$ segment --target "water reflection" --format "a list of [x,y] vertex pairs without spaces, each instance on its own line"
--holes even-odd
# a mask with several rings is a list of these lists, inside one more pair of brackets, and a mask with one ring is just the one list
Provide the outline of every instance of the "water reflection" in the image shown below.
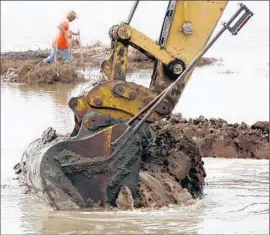
[[54,85],[47,85],[31,86],[27,86],[23,85],[19,86],[18,87],[22,97],[27,97],[28,95],[47,96],[47,95],[51,96],[51,100],[54,105],[57,106],[66,106],[69,99],[71,95],[71,91],[77,87],[77,85],[75,84],[56,84]]

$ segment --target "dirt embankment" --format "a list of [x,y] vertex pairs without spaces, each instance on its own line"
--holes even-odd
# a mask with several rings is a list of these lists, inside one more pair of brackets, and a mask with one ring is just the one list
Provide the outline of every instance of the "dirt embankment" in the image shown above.
[[181,115],[175,115],[165,122],[172,130],[173,135],[177,136],[183,134],[196,143],[200,151],[201,157],[213,157],[236,158],[268,159],[269,159],[269,152],[270,148],[269,141],[269,121],[259,121],[249,127],[245,122],[231,124],[222,119],[207,119],[201,116],[201,117],[194,119],[186,119],[181,117]]
[[[66,83],[82,81],[84,80],[82,75],[77,70],[82,68],[81,54],[79,49],[76,48],[71,50],[72,59],[73,63],[70,65],[60,65],[56,67],[55,65],[48,65],[38,66],[38,63],[50,55],[50,50],[27,51],[23,52],[9,52],[1,55],[1,76],[5,81],[31,84],[48,83],[48,84],[55,83]],[[110,56],[110,46],[97,44],[96,45],[82,48],[83,60],[85,67],[89,69],[99,69],[102,62]],[[127,71],[130,73],[140,69],[151,69],[153,66],[153,61],[140,52],[132,48],[129,50],[128,65]],[[202,58],[197,66],[199,67],[209,65],[218,61],[214,58]]]

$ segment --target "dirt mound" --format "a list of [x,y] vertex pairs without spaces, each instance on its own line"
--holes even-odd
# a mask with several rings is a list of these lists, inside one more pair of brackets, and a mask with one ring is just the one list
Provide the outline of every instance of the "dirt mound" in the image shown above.
[[250,127],[253,129],[258,129],[262,131],[264,132],[262,133],[269,133],[269,122],[267,121],[259,121],[257,122]]
[[195,141],[200,151],[201,157],[214,157],[237,158],[244,158],[267,159],[269,158],[269,121],[258,122],[249,127],[245,122],[230,124],[222,119],[207,119],[201,116],[199,118],[186,120],[179,115],[175,115],[166,121],[166,125],[173,126],[173,132],[175,136],[184,134],[184,135],[191,140]]
[[[140,176],[140,194],[143,200],[141,200],[144,204],[143,206],[152,204],[152,197],[157,197],[164,198],[157,204],[161,206],[168,206],[168,203],[182,203],[183,197],[187,199],[192,197],[187,195],[190,194],[195,198],[201,197],[203,193],[204,179],[207,176],[203,166],[204,165],[199,150],[194,141],[189,139],[184,134],[178,133],[176,136],[174,126],[169,123],[163,121],[159,121],[151,125],[152,131],[152,135],[155,135],[154,139],[145,148],[142,160],[142,170],[148,173]],[[150,203],[149,200],[149,195],[153,195],[150,198]],[[165,193],[162,197],[162,191]]]
[[52,65],[45,65],[41,66],[37,65],[37,62],[33,61],[23,61],[25,62],[15,64],[14,68],[13,66],[6,69],[9,64],[6,61],[5,67],[1,68],[1,72],[6,70],[5,75],[1,77],[4,81],[21,83],[32,84],[44,84],[65,83],[81,82],[85,81],[84,76],[80,73],[76,71],[75,67],[71,64],[58,65],[57,68],[54,64]]

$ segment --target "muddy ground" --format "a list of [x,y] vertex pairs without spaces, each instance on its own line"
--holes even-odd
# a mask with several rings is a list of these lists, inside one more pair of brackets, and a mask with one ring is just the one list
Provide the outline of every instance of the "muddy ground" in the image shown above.
[[[49,84],[54,83],[66,83],[83,81],[83,76],[76,70],[82,69],[82,63],[80,49],[76,48],[71,49],[72,59],[73,63],[69,66],[65,66],[61,65],[57,66],[52,65],[42,66],[38,66],[39,62],[44,59],[50,54],[50,50],[27,51],[23,52],[13,52],[3,53],[1,56],[1,76],[5,81],[32,84],[36,84],[45,83]],[[99,69],[102,62],[109,57],[110,51],[110,47],[105,45],[97,44],[96,45],[82,48],[83,62],[86,69]],[[127,72],[130,73],[138,70],[149,69],[153,68],[153,62],[147,57],[140,52],[132,48],[129,51],[128,65]],[[202,58],[198,65],[199,67],[213,64],[219,60],[212,58]]]

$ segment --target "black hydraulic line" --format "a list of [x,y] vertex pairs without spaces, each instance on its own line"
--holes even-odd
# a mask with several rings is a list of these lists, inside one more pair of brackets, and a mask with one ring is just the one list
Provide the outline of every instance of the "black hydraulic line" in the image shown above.
[[139,0],[135,1],[135,2],[132,8],[128,18],[126,22],[126,24],[130,24],[131,21],[133,17],[139,3]]

